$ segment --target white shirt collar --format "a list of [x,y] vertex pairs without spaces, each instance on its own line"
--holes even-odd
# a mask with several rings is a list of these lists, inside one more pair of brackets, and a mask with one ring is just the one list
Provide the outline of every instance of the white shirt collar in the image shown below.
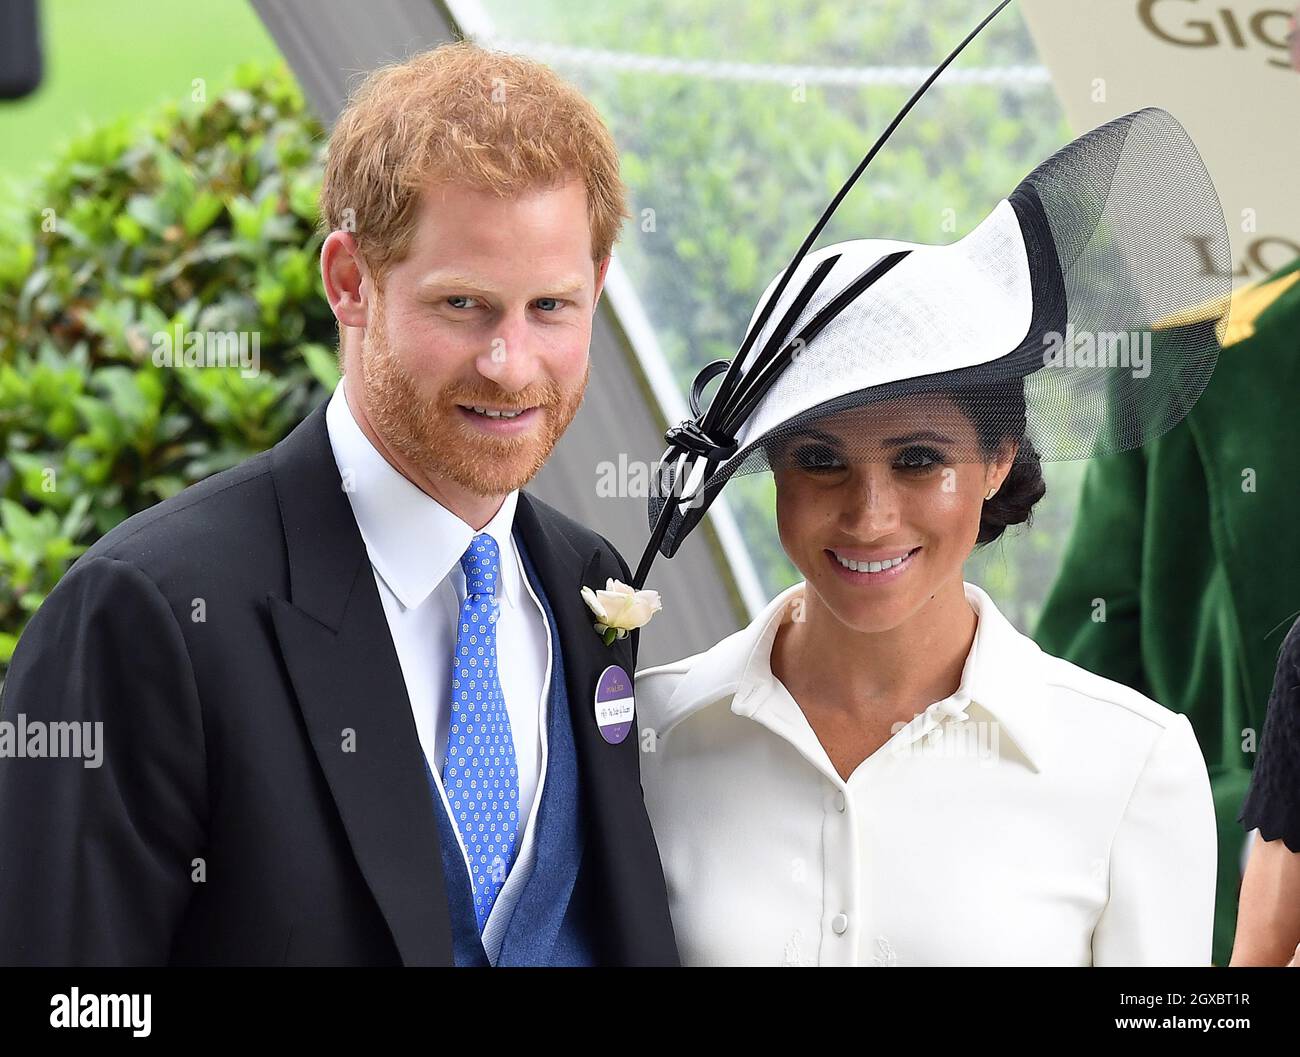
[[460,559],[478,532],[489,533],[498,544],[501,570],[497,590],[506,603],[514,607],[522,595],[521,574],[511,532],[519,491],[509,493],[490,522],[478,531],[409,481],[372,445],[355,420],[340,382],[329,402],[326,413],[327,428],[335,459],[372,565],[404,608],[419,606],[450,573],[462,598],[466,587]]
[[[1041,697],[1032,690],[1043,683],[1038,665],[1042,650],[1030,639],[1015,629],[981,588],[965,582],[965,594],[979,617],[975,637],[963,669],[960,686],[954,697],[933,704],[915,719],[917,737],[925,733],[945,715],[964,715],[965,708],[974,704],[996,719],[1001,733],[1008,736],[1034,771],[1042,769]],[[806,584],[800,582],[780,594],[745,628],[728,637],[693,660],[667,704],[657,733],[661,736],[689,714],[730,696],[732,711],[741,716],[753,716],[775,679],[769,663],[777,631],[790,605],[801,597]]]

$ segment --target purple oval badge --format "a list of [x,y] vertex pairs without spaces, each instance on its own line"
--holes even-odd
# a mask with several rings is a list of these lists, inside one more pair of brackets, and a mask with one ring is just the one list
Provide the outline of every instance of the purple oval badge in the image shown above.
[[634,714],[633,682],[630,676],[620,665],[610,665],[603,671],[598,682],[594,702],[595,718],[602,736],[609,744],[619,744],[626,738],[632,726]]

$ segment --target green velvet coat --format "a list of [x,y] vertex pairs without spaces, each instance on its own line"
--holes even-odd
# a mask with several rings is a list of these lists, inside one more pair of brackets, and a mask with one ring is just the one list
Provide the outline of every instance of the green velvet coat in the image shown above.
[[1184,423],[1139,451],[1092,461],[1086,473],[1077,517],[1060,572],[1033,636],[1043,649],[1136,689],[1190,718],[1209,768],[1218,824],[1219,862],[1213,951],[1215,965],[1228,964],[1235,926],[1245,833],[1237,818],[1247,788],[1281,643],[1300,610],[1300,269],[1299,260],[1265,282],[1235,295],[1226,346],[1207,389]]

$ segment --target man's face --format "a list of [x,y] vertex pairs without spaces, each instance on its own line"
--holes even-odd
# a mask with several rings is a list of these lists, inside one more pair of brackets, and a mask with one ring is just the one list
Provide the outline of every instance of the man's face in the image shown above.
[[[374,289],[359,356],[352,357],[348,370],[358,369],[368,420],[385,442],[432,479],[447,479],[477,496],[499,496],[521,487],[539,471],[580,406],[588,376],[592,315],[605,273],[593,263],[585,186],[577,179],[509,199],[454,184],[435,184],[423,197],[409,254],[390,269],[381,289]],[[473,408],[520,413],[512,418],[492,417]]]

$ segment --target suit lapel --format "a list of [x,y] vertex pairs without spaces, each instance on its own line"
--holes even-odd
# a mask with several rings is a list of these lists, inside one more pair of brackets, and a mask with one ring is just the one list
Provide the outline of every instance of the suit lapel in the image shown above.
[[386,920],[405,965],[452,965],[451,931],[435,816],[424,774],[422,754],[400,666],[362,540],[335,464],[322,405],[272,451],[272,468],[283,523],[290,575],[290,598],[268,595],[268,603],[282,652],[313,747],[329,785],[359,867]]
[[607,576],[621,576],[618,558],[603,548],[580,554],[548,509],[521,491],[516,512],[516,524],[551,605],[560,636],[584,809],[591,826],[591,848],[601,874],[601,929],[611,946],[611,957],[620,964],[676,963],[660,863],[645,810],[639,775],[637,724],[622,743],[614,745],[605,742],[596,723],[594,702],[598,681],[607,665],[621,665],[631,677],[635,666],[631,637],[605,645],[593,626],[595,618],[581,597],[581,586],[604,589]]
[[595,617],[580,596],[582,586],[604,589],[608,575],[621,575],[614,555],[597,546],[589,553],[580,553],[565,535],[549,523],[545,507],[537,505],[525,491],[520,493],[515,521],[551,606],[560,634],[575,732],[580,732],[578,751],[603,764],[609,754],[592,752],[599,746],[612,750],[599,734],[594,711],[594,695],[599,677],[607,665],[620,665],[633,675],[634,660],[630,636],[606,646],[594,628]]

